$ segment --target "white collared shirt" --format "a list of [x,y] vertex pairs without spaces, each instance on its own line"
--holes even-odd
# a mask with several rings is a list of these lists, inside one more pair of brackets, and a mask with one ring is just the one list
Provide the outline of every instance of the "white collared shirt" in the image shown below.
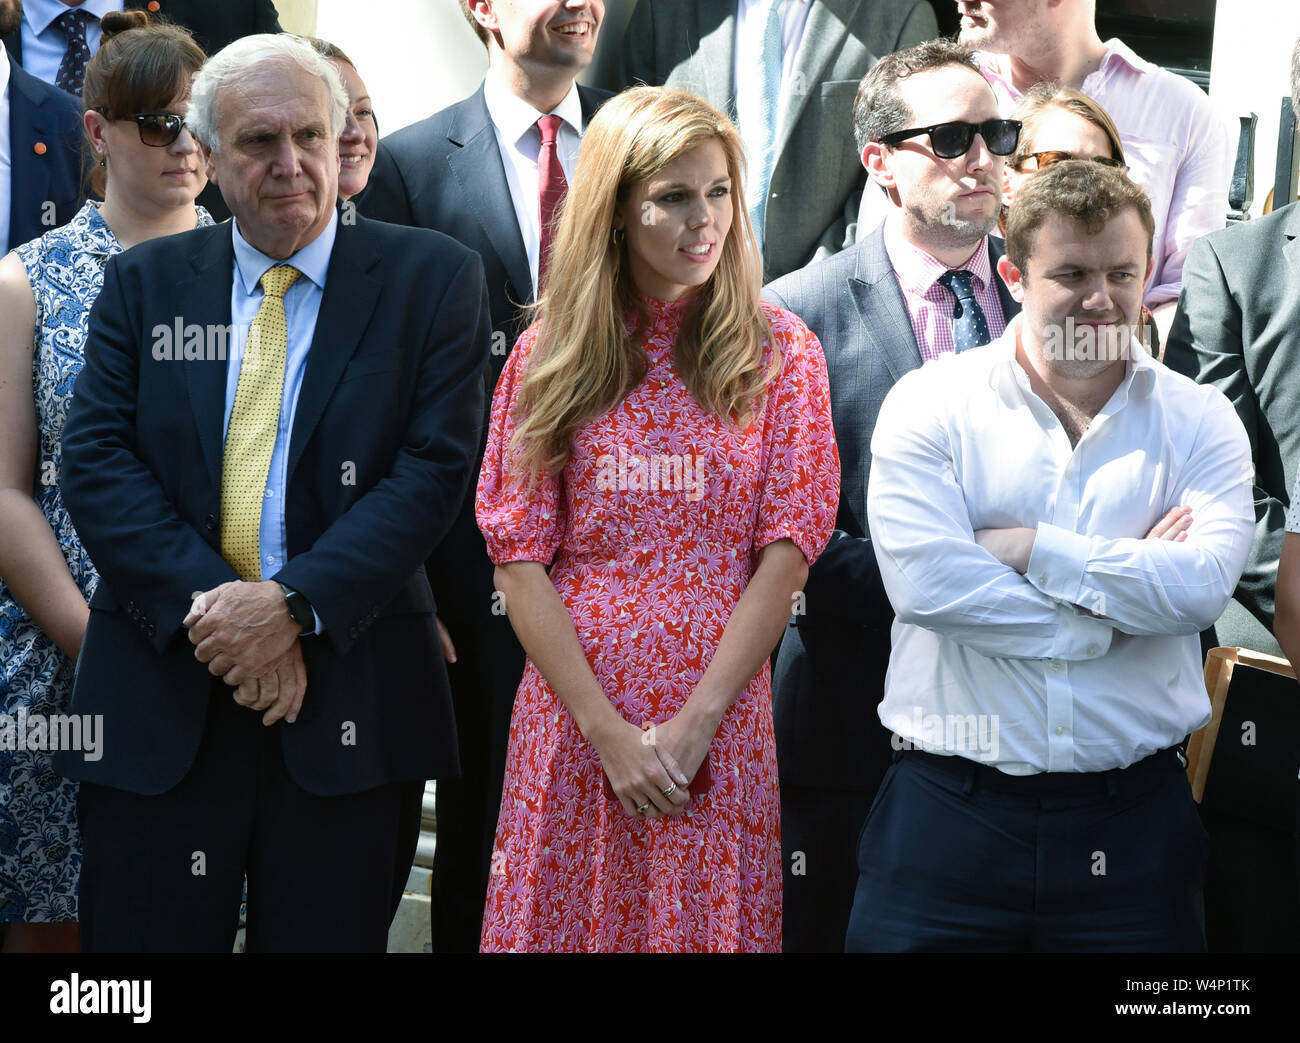
[[[1252,455],[1242,423],[1223,394],[1168,370],[1144,354],[1126,363],[1126,377],[1075,446],[1014,357],[1022,319],[1016,318],[1002,337],[984,347],[938,359],[905,376],[887,396],[874,429],[868,499],[870,532],[885,587],[897,616],[880,720],[915,746],[991,763],[1010,774],[1098,771],[1125,767],[1184,738],[1209,720],[1198,633],[1221,615],[1244,568],[1254,528]],[[1038,530],[1027,573],[1023,577],[974,543],[974,530],[1023,526]],[[1193,509],[1193,523],[1183,543],[1142,539],[1167,510],[1180,505]]]
[[[508,90],[490,69],[484,83],[485,100],[494,129],[519,227],[528,258],[534,296],[537,286],[540,251],[540,187],[538,166],[541,138],[536,123],[544,114]],[[563,120],[556,139],[556,151],[567,181],[571,184],[577,163],[578,152],[584,127],[580,99],[575,80],[566,96],[552,112]]]
[[95,16],[97,20],[88,25],[86,31],[87,44],[92,55],[97,50],[102,33],[99,21],[106,13],[124,10],[123,0],[85,0],[75,8],[70,8],[60,0],[24,0],[21,33],[24,70],[53,86],[67,47],[67,39],[52,23],[57,16],[67,11],[79,9]]
[[[765,25],[755,16],[762,0],[738,0],[734,57],[734,97],[738,99],[757,96],[757,89],[746,89],[749,81],[762,76],[761,61]],[[782,32],[782,85],[778,124],[784,120],[789,97],[789,87],[811,7],[811,0],[782,0],[780,13]],[[779,126],[774,130],[773,139],[779,132]]]
[[0,257],[9,250],[8,236],[10,231],[12,179],[12,156],[10,136],[10,108],[9,95],[10,65],[7,49],[0,43],[0,77]]

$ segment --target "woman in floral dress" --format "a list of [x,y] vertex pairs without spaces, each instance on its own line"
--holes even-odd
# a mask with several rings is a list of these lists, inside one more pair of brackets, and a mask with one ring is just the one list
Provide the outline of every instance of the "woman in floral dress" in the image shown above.
[[743,200],[741,145],[732,123],[695,96],[660,88],[637,88],[608,101],[590,125],[559,227],[537,322],[519,339],[497,386],[476,507],[508,615],[530,659],[516,701],[482,937],[484,951],[779,951],[781,936],[780,813],[767,660],[811,564],[832,534],[839,483],[824,360],[817,338],[792,314],[759,301],[760,261]]
[[[206,183],[199,149],[182,124],[192,78],[205,56],[185,29],[149,25],[143,11],[105,14],[101,46],[86,67],[83,92],[87,136],[97,161],[95,185],[105,202],[86,204],[68,224],[14,250],[0,262],[0,713],[14,724],[67,712],[76,657],[97,578],[64,508],[59,487],[60,441],[76,378],[82,366],[89,312],[102,286],[105,264],[111,256],[138,242],[212,222],[193,202]],[[80,852],[75,813],[77,786],[53,772],[50,753],[25,747],[16,741],[0,744],[0,923],[5,924],[5,951],[76,950]]]

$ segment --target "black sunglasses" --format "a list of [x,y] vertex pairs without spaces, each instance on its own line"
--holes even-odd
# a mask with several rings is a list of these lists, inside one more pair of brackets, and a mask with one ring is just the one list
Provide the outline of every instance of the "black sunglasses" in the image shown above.
[[136,114],[132,116],[113,117],[104,109],[98,109],[101,114],[116,121],[128,121],[132,120],[136,122],[141,141],[144,145],[154,147],[167,147],[177,140],[185,123],[185,118],[177,114],[161,112]]
[[1126,165],[1121,161],[1112,157],[1097,156],[1079,157],[1067,151],[1057,150],[1050,150],[1041,152],[1029,153],[1021,160],[1019,167],[1023,169],[1025,161],[1031,158],[1035,160],[1037,166],[1037,170],[1041,171],[1056,163],[1068,160],[1081,159],[1120,169],[1126,169]]
[[963,156],[969,151],[976,133],[980,134],[991,153],[1001,156],[1010,155],[1016,148],[1022,126],[1021,121],[1006,119],[990,119],[978,124],[958,121],[898,131],[884,135],[879,139],[884,145],[896,145],[907,139],[925,134],[929,135],[931,147],[937,158],[951,159]]

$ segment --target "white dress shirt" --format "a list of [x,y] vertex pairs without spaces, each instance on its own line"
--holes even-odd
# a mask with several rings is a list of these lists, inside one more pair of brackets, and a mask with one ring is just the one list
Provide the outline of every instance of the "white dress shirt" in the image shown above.
[[[534,295],[537,287],[540,250],[540,191],[538,163],[541,141],[537,121],[545,115],[514,94],[489,71],[484,84],[485,101],[494,129],[519,227],[528,258]],[[575,81],[567,95],[552,112],[563,120],[556,137],[556,151],[567,181],[571,184],[576,167],[583,126],[581,103]]]
[[[1179,741],[1209,720],[1198,633],[1219,618],[1243,571],[1254,528],[1251,451],[1243,426],[1227,399],[1215,387],[1198,385],[1141,354],[1074,448],[1054,413],[1033,391],[1014,354],[1022,320],[1015,319],[1003,337],[982,348],[938,359],[903,377],[886,398],[874,429],[868,499],[871,536],[886,590],[897,614],[880,721],[920,748],[982,760],[1011,774],[1122,769]],[[1037,533],[1026,576],[1006,566],[974,542],[975,529],[1033,527]],[[1142,538],[1167,511],[1178,505],[1192,508],[1193,523],[1183,543]],[[945,742],[963,731],[993,742]]]
[[9,61],[7,50],[0,43],[0,257],[9,250],[8,238],[10,230],[12,178],[12,158],[10,138]]
[[[106,13],[124,10],[123,0],[85,0],[75,8],[70,8],[60,0],[24,0],[21,36],[24,70],[53,86],[67,47],[67,39],[53,23],[57,16],[69,10],[80,9],[101,19]],[[87,44],[92,55],[97,50],[102,33],[98,20],[88,25],[86,31]]]
[[[763,52],[763,38],[765,26],[756,15],[763,0],[738,0],[734,65],[735,98],[757,97],[757,88],[750,90],[744,89],[750,80],[760,78],[762,73],[760,58]],[[782,86],[777,129],[785,118],[790,96],[789,90],[799,49],[804,33],[812,0],[783,0],[780,6],[782,33]],[[737,113],[737,124],[743,126],[743,114]]]

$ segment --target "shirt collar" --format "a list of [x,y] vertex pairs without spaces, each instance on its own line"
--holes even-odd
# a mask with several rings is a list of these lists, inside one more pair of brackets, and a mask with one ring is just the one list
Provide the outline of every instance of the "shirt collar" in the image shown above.
[[232,219],[234,251],[237,269],[242,280],[244,292],[251,297],[265,272],[276,265],[292,265],[319,288],[323,290],[337,232],[338,214],[336,209],[329,224],[315,239],[284,260],[277,260],[266,255],[247,242],[240,232],[237,218]]
[[[539,111],[507,89],[493,70],[489,70],[484,83],[485,100],[491,119],[507,143],[514,145],[527,133],[532,130],[539,119],[548,114]],[[563,100],[553,110],[574,133],[581,136],[583,127],[581,102],[575,79]]]
[[1149,62],[1142,58],[1118,38],[1112,38],[1105,43],[1106,52],[1095,75],[1109,71],[1114,66],[1124,64],[1139,72],[1150,71],[1154,66]]
[[[1017,314],[1007,325],[1003,334],[984,349],[995,359],[989,374],[989,384],[1009,406],[1017,404],[1017,388],[1022,394],[1031,391],[1028,376],[1016,359],[1016,347],[1023,320],[1023,314]],[[1155,388],[1157,377],[1156,368],[1158,364],[1145,349],[1131,350],[1126,365],[1126,373],[1119,389],[1122,393],[1121,402],[1126,402],[1130,396],[1148,397]]]
[[[901,215],[891,215],[886,219],[884,233],[886,250],[903,290],[924,297],[942,275],[950,270],[947,265],[905,238],[898,223],[901,219]],[[991,285],[991,266],[989,258],[987,236],[984,236],[966,263],[958,267],[971,271],[978,289],[983,289]]]
[[42,34],[60,14],[72,10],[83,10],[101,19],[105,14],[124,9],[121,0],[86,0],[75,8],[70,8],[59,0],[25,0],[23,7],[24,18],[35,34]]

